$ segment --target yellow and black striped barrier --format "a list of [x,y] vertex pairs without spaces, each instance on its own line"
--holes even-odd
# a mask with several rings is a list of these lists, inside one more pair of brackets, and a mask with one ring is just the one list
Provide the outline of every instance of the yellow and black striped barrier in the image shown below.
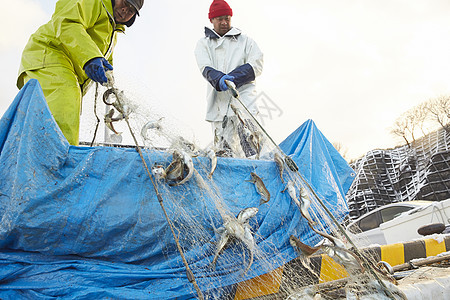
[[[316,284],[348,277],[348,274],[344,268],[325,254],[310,257],[310,269],[305,268],[299,257],[295,259],[267,274],[239,283],[236,288],[234,298],[236,300],[250,299],[289,291],[291,286],[298,286],[299,278],[303,284]],[[388,263],[392,266],[403,264],[415,259],[424,258],[437,255],[445,252],[450,251],[450,236],[447,236],[441,240],[431,239],[414,240],[415,241],[378,246],[360,249],[364,254],[372,257],[376,262],[380,261],[384,261]]]

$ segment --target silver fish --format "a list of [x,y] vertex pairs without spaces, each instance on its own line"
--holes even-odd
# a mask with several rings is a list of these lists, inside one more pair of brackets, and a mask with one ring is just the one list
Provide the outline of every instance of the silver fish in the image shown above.
[[250,208],[246,208],[240,211],[236,218],[241,224],[245,224],[246,223],[258,213],[259,209],[256,207],[248,207]]
[[336,238],[332,238],[331,241],[332,245],[327,244],[322,242],[321,248],[330,258],[334,259],[337,263],[341,265],[349,271],[353,271],[359,269],[363,273],[365,269],[362,264],[359,258],[351,251],[347,249],[342,241]]
[[211,264],[214,268],[219,255],[232,238],[239,240],[246,246],[250,253],[250,259],[248,265],[244,271],[243,275],[249,270],[253,262],[254,256],[255,247],[256,247],[253,235],[251,231],[250,226],[248,223],[249,218],[253,217],[257,212],[257,208],[252,208],[248,209],[245,209],[239,213],[237,218],[227,215],[223,216],[224,224],[219,242],[217,243],[215,255]]
[[183,158],[181,153],[175,150],[172,156],[173,156],[172,162],[169,165],[165,170],[166,175],[165,179],[168,181],[177,181],[181,180],[183,176],[184,168]]
[[277,153],[275,153],[274,156],[274,160],[279,170],[279,172],[282,183],[284,183],[283,175],[284,167],[284,162],[280,155]]
[[294,182],[290,180],[286,185],[285,189],[281,191],[284,193],[287,189],[289,195],[296,205],[300,208],[301,204],[297,197],[296,191],[295,189]]
[[194,166],[192,158],[189,154],[181,150],[182,162],[184,166],[183,170],[184,169],[187,169],[187,174],[182,180],[178,182],[173,184],[172,186],[176,186],[181,185],[188,181],[193,175],[194,171]]
[[216,168],[217,164],[217,157],[215,151],[212,149],[208,149],[207,152],[207,154],[211,161],[211,169],[209,175],[208,173],[208,178],[211,179],[214,172]]
[[305,217],[308,221],[308,222],[312,224],[316,224],[317,223],[313,221],[310,215],[308,210],[310,206],[311,202],[311,201],[305,188],[301,187],[300,190],[300,203],[301,201],[300,210],[301,212],[303,217]]
[[246,245],[249,250],[250,254],[250,259],[246,269],[244,270],[243,275],[245,275],[249,270],[253,262],[255,249],[256,247],[253,235],[251,231],[250,227],[247,222],[247,224],[244,224],[244,235],[242,239],[241,237],[242,242]]
[[125,103],[127,100],[125,96],[124,91],[121,90],[116,92],[117,98],[117,99],[112,105],[122,114],[124,118],[128,118],[128,117],[130,113],[130,108]]
[[242,127],[242,131],[244,138],[248,143],[253,150],[257,153],[256,158],[257,159],[259,159],[260,154],[261,150],[260,142],[261,140],[261,136],[258,131],[251,131],[246,123],[239,117],[240,120],[243,125]]
[[222,231],[221,229],[221,234],[219,242],[216,245],[216,251],[211,265],[215,270],[215,265],[218,258],[220,254],[228,243],[230,239],[230,235],[225,227],[224,226]]
[[310,256],[316,252],[321,248],[319,247],[312,247],[303,243],[296,237],[292,235],[291,235],[289,240],[291,245],[297,252],[302,254],[306,256]]
[[[242,118],[242,114],[239,109],[232,104],[229,105],[243,126],[243,132],[245,137],[247,141],[253,148],[257,153],[257,157],[256,157],[258,160],[261,150],[261,146],[262,136],[259,131],[255,130],[255,127],[252,125],[248,119],[247,122]],[[250,131],[249,127],[253,129],[255,131]]]
[[232,104],[230,104],[230,106],[233,111],[238,118],[241,123],[244,127],[247,127],[245,121],[242,119],[240,110],[237,108]]
[[[116,90],[113,88],[108,88],[103,94],[103,102],[107,105],[113,105],[117,100]],[[108,99],[112,96],[114,96],[116,99],[114,101],[110,102],[108,102]]]
[[245,140],[247,141],[252,148],[253,149],[256,151],[256,143],[255,145],[254,140],[253,133],[245,124],[242,129]]
[[251,136],[249,141],[257,152],[256,159],[259,159],[262,147],[261,144],[262,140],[262,136],[260,132],[258,131],[254,131]]
[[[107,105],[111,105],[116,109],[122,114],[123,118],[128,118],[129,115],[131,110],[130,109],[126,104],[124,104],[127,100],[124,94],[124,92],[114,88],[109,88],[104,92],[103,97],[103,102]],[[115,98],[117,99],[112,102],[108,102],[108,100],[113,94]]]
[[161,130],[162,128],[161,123],[164,118],[165,117],[161,117],[159,120],[155,121],[153,120],[146,123],[141,129],[141,135],[143,139],[148,139],[148,130],[152,129]]
[[256,155],[257,160],[259,158],[259,154],[258,147],[259,147],[256,136],[255,137],[255,132],[251,132],[248,136],[247,134],[247,141],[253,149],[257,152],[257,157]]
[[[309,205],[310,207],[310,202],[309,198],[306,193],[306,190],[302,187],[300,190],[300,200],[298,199],[293,181],[289,181],[286,186],[284,190],[281,192],[283,192],[287,189],[290,196],[296,205],[297,205],[300,210],[302,216],[307,220],[310,227],[312,228],[312,226],[317,224],[316,222],[312,220],[311,216],[308,211]],[[314,227],[313,230],[315,230]]]
[[124,118],[122,115],[118,117],[113,117],[115,112],[113,108],[105,115],[104,120],[106,126],[117,135],[119,135],[122,133],[116,131],[113,125],[113,121],[114,122],[124,119]]
[[252,179],[246,181],[249,182],[254,183],[257,191],[261,196],[260,205],[264,203],[267,203],[270,199],[270,194],[263,182],[261,178],[256,174],[252,172],[251,171],[251,175]]
[[260,154],[261,150],[261,134],[257,131],[251,131],[247,126],[243,126],[243,133],[246,140],[254,151],[255,150],[256,154],[257,152],[256,159],[259,159]]
[[[330,258],[334,259],[337,263],[350,270],[359,269],[364,273],[364,268],[361,263],[360,259],[351,251],[346,248],[344,243],[339,239],[328,234],[320,231],[314,228],[310,222],[309,224],[312,230],[325,238],[319,246],[313,247],[309,250],[322,249]],[[295,244],[298,248],[299,243],[295,242]],[[303,248],[302,251],[306,250],[308,252],[307,248]],[[292,246],[291,239],[290,241]],[[329,241],[329,243],[326,242]]]

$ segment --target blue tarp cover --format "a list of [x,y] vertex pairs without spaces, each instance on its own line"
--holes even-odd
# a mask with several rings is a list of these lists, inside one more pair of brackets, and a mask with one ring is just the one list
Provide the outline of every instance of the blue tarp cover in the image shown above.
[[[53,297],[98,299],[105,298],[130,299],[188,299],[196,297],[195,289],[187,279],[185,269],[150,180],[135,149],[104,147],[77,147],[69,145],[51,115],[37,80],[31,80],[24,86],[0,121],[0,299],[30,298],[35,299],[48,299]],[[217,295],[218,290],[229,294],[236,283],[268,272],[267,261],[271,261],[271,268],[276,268],[297,257],[289,243],[289,234],[301,236],[303,241],[311,245],[321,240],[310,229],[287,193],[280,193],[284,188],[274,161],[219,158],[213,180],[224,205],[234,215],[246,207],[257,206],[260,210],[250,224],[255,234],[258,253],[250,271],[242,277],[243,263],[241,251],[228,247],[218,260],[215,271],[209,267],[213,257],[217,238],[215,228],[222,226],[222,219],[210,194],[199,188],[198,180],[192,179],[182,186],[170,187],[163,183],[159,185],[167,213],[180,234],[180,242],[199,286],[205,294]],[[302,174],[340,221],[348,213],[344,197],[352,181],[352,170],[311,121],[307,121],[279,146],[297,162]],[[260,198],[253,184],[245,181],[250,179],[250,171],[261,176],[272,196],[267,204],[259,205]],[[155,162],[168,164],[172,158],[171,154],[162,151],[144,150],[149,165]],[[208,182],[207,173],[210,159],[198,156],[193,162],[200,175]],[[220,259],[228,252],[237,259]],[[202,232],[201,237],[195,237],[196,232]],[[186,238],[192,232],[194,239]]]

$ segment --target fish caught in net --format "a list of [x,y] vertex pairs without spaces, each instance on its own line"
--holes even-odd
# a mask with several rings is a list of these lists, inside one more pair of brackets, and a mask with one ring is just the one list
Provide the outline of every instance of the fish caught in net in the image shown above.
[[[280,149],[253,116],[249,114],[239,101],[234,101],[229,105],[235,116],[223,121],[236,123],[238,144],[228,145],[221,140],[219,131],[215,137],[216,141],[205,147],[198,146],[196,142],[174,125],[170,117],[155,113],[133,99],[117,87],[111,72],[107,87],[99,87],[100,101],[96,98],[96,115],[85,121],[94,129],[94,124],[104,129],[104,142],[99,142],[101,135],[95,136],[92,130],[86,131],[95,145],[120,145],[124,147],[137,148],[142,155],[143,168],[148,168],[149,184],[149,193],[157,193],[166,214],[166,221],[174,231],[167,235],[168,227],[161,223],[161,242],[167,268],[179,276],[185,276],[181,270],[186,268],[190,284],[194,284],[197,288],[187,287],[200,298],[213,299],[227,299],[237,295],[273,295],[274,299],[316,299],[320,295],[325,299],[361,299],[375,295],[381,299],[403,299],[392,277],[377,266],[372,256],[357,249],[340,225],[348,211],[344,199],[331,175],[324,173],[323,177],[336,192],[332,197],[336,201],[332,204],[323,195],[319,195],[301,173],[297,162]],[[339,274],[334,278],[324,278],[317,264],[329,259],[330,273]],[[242,152],[236,154],[235,148],[240,148]],[[315,166],[319,171],[322,166]],[[184,258],[181,264],[180,255]]]

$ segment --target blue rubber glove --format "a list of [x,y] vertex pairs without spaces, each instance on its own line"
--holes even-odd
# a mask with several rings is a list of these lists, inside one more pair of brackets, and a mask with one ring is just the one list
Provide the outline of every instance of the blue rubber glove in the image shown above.
[[106,59],[102,57],[98,57],[98,58],[91,59],[87,64],[86,62],[84,69],[87,76],[94,81],[102,84],[107,82],[107,78],[105,72],[105,70],[113,70],[113,68]]
[[219,81],[219,86],[221,90],[222,91],[226,91],[228,88],[227,83],[226,85],[225,80],[232,81],[236,78],[233,76],[227,75],[225,75],[221,77]]

